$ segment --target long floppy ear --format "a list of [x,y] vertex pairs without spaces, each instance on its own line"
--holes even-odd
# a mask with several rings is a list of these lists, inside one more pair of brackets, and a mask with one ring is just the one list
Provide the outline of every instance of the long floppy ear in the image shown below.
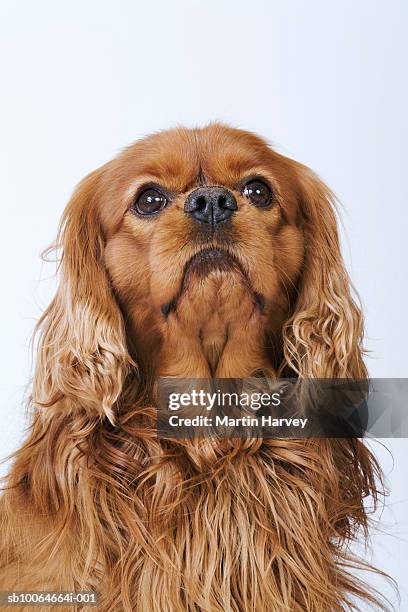
[[57,244],[63,250],[59,269],[60,281],[56,295],[39,322],[37,330],[39,334],[38,350],[33,388],[33,403],[40,407],[54,407],[69,410],[81,408],[90,414],[105,415],[113,422],[113,406],[119,397],[126,374],[132,362],[127,351],[123,321],[120,310],[113,296],[103,261],[104,238],[98,215],[98,188],[103,172],[102,168],[91,173],[79,184],[66,208],[61,222]]
[[352,297],[352,287],[341,256],[335,211],[335,199],[332,193],[313,172],[303,165],[293,162],[298,179],[298,197],[303,219],[305,246],[305,256],[299,284],[295,311],[283,329],[284,354],[286,363],[300,377],[366,378],[367,372],[362,356],[363,320],[361,311]]

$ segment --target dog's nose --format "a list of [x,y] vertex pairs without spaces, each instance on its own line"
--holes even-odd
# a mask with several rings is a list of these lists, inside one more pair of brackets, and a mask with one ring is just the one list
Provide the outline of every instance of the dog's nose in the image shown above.
[[221,187],[212,186],[208,187],[203,187],[196,189],[190,193],[186,200],[184,208],[186,212],[190,213],[196,220],[203,223],[215,225],[230,218],[233,212],[237,210],[237,203],[233,194],[228,189]]

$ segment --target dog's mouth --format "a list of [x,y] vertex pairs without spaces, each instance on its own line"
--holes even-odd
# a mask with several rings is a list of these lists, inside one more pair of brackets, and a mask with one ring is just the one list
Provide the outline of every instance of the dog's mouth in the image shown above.
[[234,272],[238,273],[242,277],[242,281],[247,287],[249,291],[253,295],[255,303],[262,313],[265,303],[264,297],[260,294],[254,291],[247,273],[241,263],[234,254],[224,249],[214,247],[204,249],[195,254],[187,261],[185,265],[179,290],[170,302],[162,305],[161,309],[164,316],[167,317],[171,311],[176,309],[179,298],[183,294],[190,279],[194,275],[197,279],[202,279],[208,276],[211,272],[218,271],[225,273]]
[[228,270],[236,269],[243,273],[242,267],[234,255],[221,248],[207,248],[200,251],[190,258],[186,264],[184,269],[183,282],[190,273],[194,273],[200,277],[206,277],[212,270],[230,271]]

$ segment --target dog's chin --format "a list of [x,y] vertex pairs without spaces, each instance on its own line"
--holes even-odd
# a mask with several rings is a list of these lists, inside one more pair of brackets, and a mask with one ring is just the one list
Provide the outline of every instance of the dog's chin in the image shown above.
[[213,290],[220,283],[228,279],[231,289],[235,286],[240,285],[250,295],[255,305],[261,312],[264,308],[265,300],[263,296],[255,291],[252,286],[247,274],[239,260],[233,253],[222,248],[216,247],[202,249],[195,254],[186,262],[178,291],[174,296],[171,301],[162,306],[162,313],[166,316],[172,311],[176,310],[178,302],[186,296],[195,285],[200,284],[201,292],[205,290],[206,285]]

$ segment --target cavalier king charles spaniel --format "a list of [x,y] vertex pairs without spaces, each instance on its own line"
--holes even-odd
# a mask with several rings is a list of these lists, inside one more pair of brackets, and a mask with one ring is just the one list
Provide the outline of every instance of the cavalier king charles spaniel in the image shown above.
[[98,609],[107,612],[331,612],[359,608],[358,599],[377,604],[377,596],[354,574],[363,565],[350,554],[350,544],[368,525],[367,496],[376,504],[381,475],[374,457],[359,438],[261,439],[159,439],[156,429],[155,389],[158,377],[203,378],[269,377],[366,379],[367,374],[362,355],[363,320],[340,253],[333,194],[310,169],[272,150],[263,139],[253,134],[216,123],[200,129],[179,128],[151,135],[124,150],[119,156],[87,176],[78,186],[64,213],[56,246],[62,249],[57,293],[38,324],[37,360],[31,395],[32,422],[28,439],[16,454],[1,501],[0,589],[7,590],[98,591]]

